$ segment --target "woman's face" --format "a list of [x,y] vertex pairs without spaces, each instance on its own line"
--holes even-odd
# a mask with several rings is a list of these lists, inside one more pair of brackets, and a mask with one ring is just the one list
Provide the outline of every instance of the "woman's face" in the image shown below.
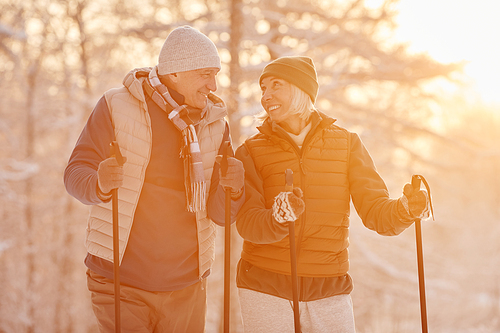
[[263,79],[261,83],[261,88],[262,92],[261,103],[263,107],[271,119],[277,123],[279,123],[286,119],[288,114],[292,99],[292,93],[291,84],[284,80],[271,76]]

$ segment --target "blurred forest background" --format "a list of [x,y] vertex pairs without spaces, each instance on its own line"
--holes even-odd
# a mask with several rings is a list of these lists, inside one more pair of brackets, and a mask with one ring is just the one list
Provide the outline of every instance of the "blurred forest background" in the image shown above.
[[[431,332],[500,332],[500,110],[466,98],[468,79],[463,73],[463,63],[439,63],[425,54],[409,54],[408,45],[393,43],[392,34],[396,28],[397,0],[387,0],[375,8],[366,6],[363,0],[326,1],[316,0],[22,0],[0,0],[0,332],[97,332],[86,286],[83,243],[88,209],[65,192],[62,175],[72,149],[94,105],[106,90],[120,85],[125,74],[134,67],[153,66],[167,34],[176,26],[188,24],[205,33],[217,44],[223,63],[217,94],[225,99],[230,111],[229,119],[235,148],[255,131],[254,115],[261,110],[258,77],[266,62],[283,55],[307,55],[314,59],[321,82],[317,108],[338,119],[338,124],[359,133],[372,155],[393,197],[400,197],[403,185],[416,173],[425,175],[431,186],[436,219],[423,223],[423,236],[429,327]],[[356,324],[358,333],[421,332],[414,227],[395,237],[383,237],[365,229],[353,210],[351,232],[351,272],[355,285],[353,297]],[[207,332],[221,332],[223,300],[223,230],[219,229],[217,261],[210,279]],[[241,332],[236,288],[232,287],[232,332]],[[241,241],[233,227],[233,265],[239,257]]]

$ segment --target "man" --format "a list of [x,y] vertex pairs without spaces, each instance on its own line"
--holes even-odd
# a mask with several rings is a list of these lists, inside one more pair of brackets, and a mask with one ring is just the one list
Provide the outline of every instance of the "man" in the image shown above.
[[[204,332],[206,311],[206,283],[214,258],[215,223],[224,225],[224,188],[230,188],[232,200],[231,210],[232,222],[244,200],[244,174],[242,162],[229,157],[227,174],[222,178],[216,160],[225,141],[230,140],[228,125],[224,118],[227,113],[224,102],[212,93],[217,89],[216,76],[221,67],[219,55],[213,41],[188,25],[171,31],[161,50],[157,67],[132,70],[124,79],[122,88],[108,90],[97,104],[78,140],[65,171],[64,178],[67,191],[84,204],[91,205],[86,237],[87,254],[86,259],[88,288],[91,292],[92,305],[101,332],[112,332],[114,328],[114,309],[111,190],[118,187],[120,238],[121,325],[124,332]],[[116,141],[126,162],[121,167],[110,153],[111,141]]]

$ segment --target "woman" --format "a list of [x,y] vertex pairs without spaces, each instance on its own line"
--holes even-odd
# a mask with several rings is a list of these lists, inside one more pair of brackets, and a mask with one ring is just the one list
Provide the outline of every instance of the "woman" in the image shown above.
[[[355,327],[351,299],[352,281],[348,273],[348,238],[350,198],[366,227],[384,235],[397,235],[410,226],[416,218],[428,218],[428,197],[425,191],[412,191],[411,186],[405,186],[405,194],[398,199],[390,199],[385,183],[377,172],[371,157],[358,136],[335,124],[335,120],[313,108],[319,87],[313,61],[306,57],[282,57],[268,64],[259,79],[262,92],[261,103],[265,111],[259,132],[245,141],[237,150],[236,155],[244,164],[246,177],[246,200],[237,217],[237,228],[244,241],[241,259],[237,271],[237,283],[245,332],[293,332],[293,321],[291,277],[288,229],[287,222],[295,220],[295,234],[301,327],[303,332],[355,332]],[[290,193],[285,191],[285,169],[293,170],[295,188],[301,188]]]

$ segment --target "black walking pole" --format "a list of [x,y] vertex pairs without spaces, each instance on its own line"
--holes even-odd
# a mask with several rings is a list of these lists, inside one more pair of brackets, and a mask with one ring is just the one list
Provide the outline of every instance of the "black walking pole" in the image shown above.
[[[119,262],[119,235],[118,212],[118,189],[112,189],[112,206],[113,228],[113,270],[114,290],[115,312],[115,332],[121,332],[120,307],[120,285]],[[123,165],[123,158],[120,152],[117,141],[113,141],[111,144],[111,156],[115,156],[117,161],[120,166]]]
[[[231,240],[231,188],[225,188],[225,224],[224,226],[225,230],[224,263],[224,332],[229,333],[230,313],[230,262],[231,254],[230,250],[231,246],[230,244]],[[228,165],[227,159],[230,154],[230,141],[225,141],[223,149],[223,156],[220,167],[221,167],[221,175],[226,176]]]
[[[298,295],[297,268],[296,254],[295,233],[295,221],[288,222],[289,232],[290,253],[291,267],[292,294],[293,300],[294,324],[295,329],[295,333],[301,333],[300,322],[300,317]],[[285,173],[285,182],[286,180],[285,190],[291,192],[293,191],[293,173],[291,169],[287,169]]]
[[[416,243],[417,257],[418,273],[419,283],[420,303],[421,313],[422,333],[428,333],[427,315],[426,304],[425,287],[424,274],[423,251],[422,238],[421,223],[421,219],[415,219]],[[429,196],[429,201],[431,198],[430,193],[430,189],[424,177],[419,175],[413,175],[412,177],[411,184],[414,191],[420,190],[421,180],[423,180]],[[434,219],[434,215],[431,201],[430,200],[430,204],[431,212]]]

